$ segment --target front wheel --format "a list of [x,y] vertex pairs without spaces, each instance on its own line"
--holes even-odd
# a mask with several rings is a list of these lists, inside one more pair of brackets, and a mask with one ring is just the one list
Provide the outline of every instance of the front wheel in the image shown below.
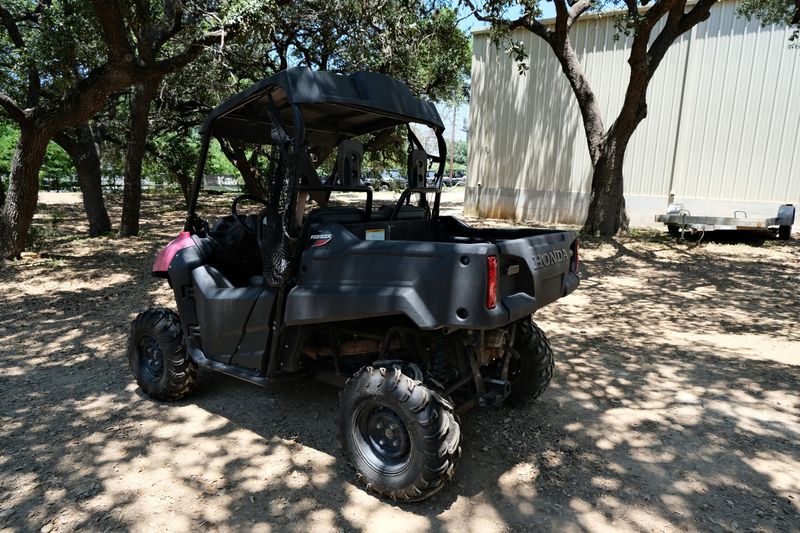
[[545,335],[530,319],[523,319],[518,324],[517,337],[514,344],[514,352],[509,371],[509,379],[511,383],[511,391],[505,402],[512,405],[520,405],[536,399],[544,393],[552,379],[554,368],[554,357],[550,344]]
[[138,384],[147,395],[157,400],[166,401],[178,400],[190,392],[196,381],[197,367],[193,360],[187,355],[179,318],[174,312],[163,309],[150,309],[138,315],[131,325],[128,342],[128,358],[130,367]]
[[343,452],[356,471],[359,479],[370,489],[394,500],[417,501],[425,499],[439,490],[454,474],[456,461],[460,455],[460,427],[453,413],[452,404],[421,383],[407,376],[398,368],[374,368],[370,366],[362,369],[349,380],[340,394],[340,414],[339,429]]

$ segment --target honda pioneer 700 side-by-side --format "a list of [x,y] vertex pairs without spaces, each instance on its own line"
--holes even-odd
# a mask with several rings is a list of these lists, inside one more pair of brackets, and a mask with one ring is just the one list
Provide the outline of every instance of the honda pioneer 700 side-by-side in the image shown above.
[[[201,128],[202,148],[184,230],[157,255],[152,274],[166,279],[174,292],[178,312],[153,308],[138,315],[131,325],[128,346],[129,365],[142,391],[157,400],[176,400],[190,393],[200,366],[264,386],[285,379],[312,375],[341,386],[338,427],[343,452],[366,487],[395,500],[421,500],[435,493],[453,474],[460,455],[460,429],[457,413],[476,406],[526,402],[542,395],[553,375],[553,354],[545,336],[530,317],[539,308],[573,292],[578,285],[578,241],[574,232],[539,229],[478,229],[438,212],[446,157],[444,126],[433,104],[415,98],[404,84],[373,72],[342,75],[294,67],[263,80],[213,109]],[[262,172],[267,181],[264,196],[242,195],[232,200],[231,213],[211,225],[195,212],[210,141],[214,138],[257,148],[270,157]],[[360,182],[364,145],[399,136],[407,141],[407,187],[396,202],[373,207],[372,188]],[[357,193],[358,205],[333,205],[328,198],[335,192]],[[419,127],[430,131],[428,151],[418,135]]]

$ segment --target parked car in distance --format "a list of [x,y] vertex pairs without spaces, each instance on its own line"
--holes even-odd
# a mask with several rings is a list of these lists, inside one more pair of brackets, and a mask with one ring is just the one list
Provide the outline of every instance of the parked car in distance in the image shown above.
[[452,178],[446,175],[443,178],[443,185],[449,187],[461,186],[465,185],[466,181],[466,176],[458,176],[455,172]]
[[382,172],[377,180],[373,180],[372,187],[383,191],[398,189],[404,189],[407,187],[408,181],[406,176],[402,175],[400,171],[396,169],[390,169],[390,170]]

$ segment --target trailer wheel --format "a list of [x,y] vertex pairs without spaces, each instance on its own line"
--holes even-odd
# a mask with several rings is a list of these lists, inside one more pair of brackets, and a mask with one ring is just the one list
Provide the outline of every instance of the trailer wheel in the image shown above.
[[418,381],[411,379],[398,368],[375,368],[368,366],[358,371],[347,383],[340,394],[339,409],[339,431],[343,452],[368,490],[396,500],[417,501],[427,498],[442,488],[443,484],[453,476],[457,459],[460,455],[460,427],[450,402]]
[[131,324],[127,347],[129,364],[133,374],[142,391],[154,399],[164,401],[172,401],[180,399],[190,392],[196,382],[197,366],[186,353],[179,317],[173,311],[162,309],[150,309],[139,314]]
[[785,225],[781,225],[778,229],[778,238],[781,240],[789,240],[791,237],[791,226]]
[[680,227],[677,225],[673,224],[669,224],[668,226],[667,224],[667,228],[669,235],[674,236],[676,237],[680,235]]
[[544,393],[552,378],[554,370],[554,357],[550,344],[542,330],[529,319],[522,319],[518,324],[517,338],[514,345],[517,357],[513,357],[509,371],[509,379],[511,383],[511,391],[505,402],[511,405],[521,405],[536,399]]

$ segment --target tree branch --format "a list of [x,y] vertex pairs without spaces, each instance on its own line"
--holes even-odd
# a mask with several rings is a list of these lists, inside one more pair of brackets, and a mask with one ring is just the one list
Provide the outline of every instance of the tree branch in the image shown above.
[[[632,80],[636,70],[646,71],[648,62],[648,45],[653,28],[664,15],[666,13],[678,4],[685,4],[685,0],[659,0],[642,16],[637,18],[635,22],[633,41],[631,47],[631,52],[628,61],[632,70]],[[633,0],[626,0],[627,3]]]
[[665,25],[653,41],[647,53],[647,60],[648,66],[651,76],[655,71],[671,45],[680,34],[678,31],[681,21],[683,18],[686,5],[686,1],[682,0],[673,5],[669,13]]
[[559,62],[577,100],[582,116],[590,155],[593,165],[599,159],[603,141],[604,129],[602,118],[597,100],[583,71],[577,56],[569,41],[569,29],[572,23],[594,4],[594,0],[577,0],[568,4],[568,0],[554,0],[557,13],[555,29],[549,29],[536,19],[530,11],[515,20],[508,20],[496,15],[487,15],[480,11],[472,0],[463,0],[478,20],[511,30],[523,28],[542,38],[550,46]]
[[12,43],[17,49],[25,49],[25,43],[16,21],[12,14],[4,7],[0,4],[0,22],[6,29]]
[[[595,4],[595,0],[579,0],[573,4],[569,11],[568,29],[569,27],[570,29],[573,24],[583,13],[589,9]],[[635,5],[635,0],[627,0],[629,1],[633,1]]]
[[183,21],[184,7],[183,2],[176,0],[164,0],[164,15],[166,20],[169,21],[169,26],[163,28],[158,38],[155,43],[155,50],[160,50],[163,45],[183,29]]
[[[708,16],[709,9],[718,0],[700,0],[689,14],[685,14],[686,0],[660,0],[643,16],[644,21],[637,26],[629,60],[631,71],[622,108],[610,131],[613,130],[624,138],[629,138],[639,123],[647,114],[646,90],[651,79],[669,48],[677,37]],[[666,13],[668,17],[663,27],[648,49],[647,45],[650,39],[652,29]],[[688,15],[691,15],[691,24],[686,23]]]
[[[640,13],[638,5],[637,0],[625,0],[625,3],[628,9],[628,13],[633,16],[638,17]],[[647,1],[646,0],[642,2],[642,5],[646,5]]]
[[56,131],[80,122],[87,120],[103,107],[109,93],[133,84],[157,80],[181,68],[200,55],[204,49],[206,40],[216,39],[215,35],[208,35],[202,39],[188,46],[183,52],[164,60],[158,61],[150,65],[136,65],[131,62],[123,64],[111,62],[94,69],[69,92],[63,98],[43,106],[38,111],[40,116],[47,116],[48,125]]
[[25,111],[16,103],[14,99],[4,93],[0,93],[0,105],[8,114],[10,118],[19,123],[24,122],[27,118]]
[[717,1],[718,0],[699,0],[689,12],[684,15],[677,29],[677,36],[689,30],[699,23],[708,19],[710,15],[710,10]]
[[[0,22],[6,29],[12,43],[18,50],[23,51],[26,49],[26,44],[18,25],[19,20],[26,20],[35,16],[41,7],[40,4],[35,12],[24,15],[20,15],[18,20],[4,7],[0,5]],[[39,73],[34,61],[28,57],[27,62],[28,82],[26,98],[26,104],[30,107],[35,106],[38,101],[41,85]]]
[[600,156],[605,130],[600,109],[596,97],[582,68],[575,52],[571,45],[567,36],[562,43],[558,38],[552,40],[550,44],[553,51],[560,64],[576,98],[582,117],[590,158],[593,165],[597,162]]
[[526,29],[548,42],[552,35],[551,31],[539,21],[529,14],[527,14],[513,21],[507,22],[508,29],[512,31],[521,28]]
[[645,13],[644,18],[647,25],[651,28],[668,12],[678,3],[685,5],[686,1],[684,0],[659,0]]
[[221,33],[214,32],[190,44],[181,52],[175,55],[165,59],[157,61],[149,65],[136,68],[144,81],[153,79],[165,76],[178,70],[185,66],[196,58],[204,51],[206,47],[218,41]]
[[530,31],[548,42],[551,34],[550,30],[540,22],[529,12],[524,14],[518,18],[513,20],[508,20],[501,17],[491,16],[483,14],[477,7],[472,0],[465,0],[465,3],[473,13],[476,19],[482,22],[487,22],[494,26],[501,26],[506,28],[511,31],[522,28]]
[[128,38],[128,31],[123,16],[124,8],[118,0],[90,0],[94,7],[97,19],[101,29],[101,33],[108,48],[108,56],[110,61],[117,63],[129,63],[133,61],[133,52],[131,44]]
[[555,39],[563,39],[567,38],[567,33],[570,25],[568,8],[566,0],[553,0],[556,11],[555,34]]

